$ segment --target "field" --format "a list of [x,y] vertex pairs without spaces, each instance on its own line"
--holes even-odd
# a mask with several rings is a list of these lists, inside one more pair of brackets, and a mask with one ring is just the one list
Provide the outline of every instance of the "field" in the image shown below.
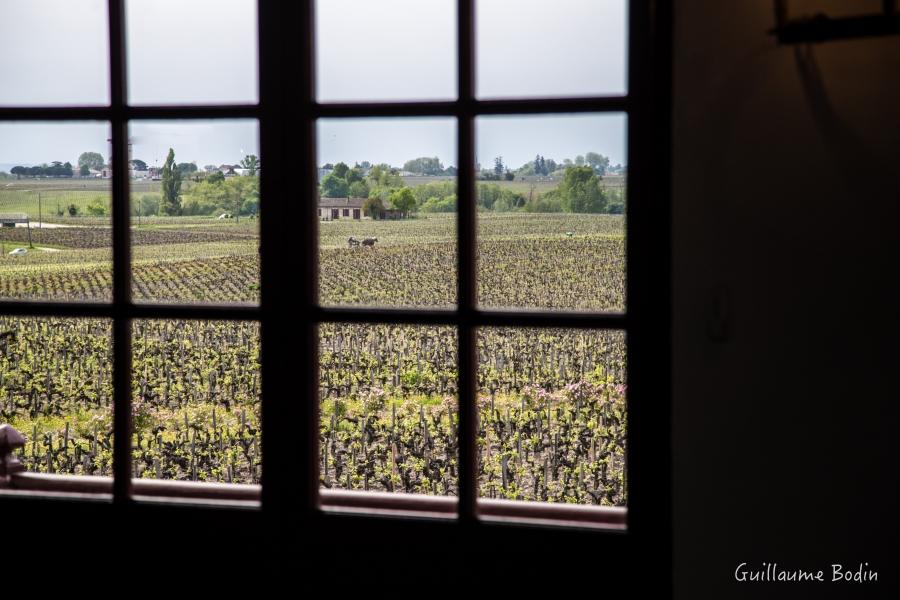
[[[559,184],[559,177],[541,176],[517,176],[513,181],[478,181],[477,185],[488,184],[496,184],[505,189],[509,189],[527,196],[533,191],[534,194],[540,194],[557,188]],[[407,176],[402,179],[409,186],[416,186],[430,183],[446,181],[455,181],[455,177],[445,176]],[[600,184],[606,188],[620,189],[624,186],[624,177],[620,175],[609,175],[603,177]]]
[[[626,504],[625,340],[621,332],[485,329],[478,332],[478,396],[481,494],[487,497],[613,505]],[[450,327],[328,324],[320,327],[321,479],[325,487],[438,494],[457,492],[456,332]],[[256,323],[138,321],[133,326],[134,477],[258,483],[262,448],[259,427],[259,331]],[[29,438],[22,457],[32,471],[103,475],[111,474],[112,396],[110,323],[102,320],[0,317],[0,422],[9,422]],[[479,299],[484,306],[610,310],[625,308],[623,218],[610,215],[481,215],[479,223]],[[351,303],[402,306],[452,306],[455,301],[455,219],[450,215],[401,221],[337,221],[320,224],[321,301],[325,304]],[[142,219],[132,230],[136,300],[255,303],[259,297],[258,223],[253,220],[232,221],[186,217]],[[32,231],[36,248],[17,258],[6,253],[24,244],[22,229],[0,228],[0,297],[108,301],[111,291],[110,230],[101,219],[61,219],[60,223],[79,226]],[[379,238],[375,248],[347,248],[349,236]],[[268,401],[301,401],[288,395]]]

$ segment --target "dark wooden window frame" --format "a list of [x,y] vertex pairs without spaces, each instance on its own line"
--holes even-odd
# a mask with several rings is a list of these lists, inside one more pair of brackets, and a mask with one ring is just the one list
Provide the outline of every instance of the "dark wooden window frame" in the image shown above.
[[[627,449],[629,495],[626,526],[587,531],[584,527],[552,529],[554,536],[588,536],[596,555],[612,561],[655,557],[670,565],[671,490],[670,445],[670,218],[669,179],[671,7],[663,0],[629,1],[628,94],[619,96],[499,100],[476,100],[474,93],[474,0],[458,0],[458,100],[443,102],[320,103],[315,100],[314,2],[258,1],[259,103],[222,106],[129,106],[126,101],[124,0],[109,0],[111,98],[108,107],[0,107],[0,122],[98,120],[112,124],[113,295],[111,304],[0,300],[0,315],[111,318],[114,358],[114,476],[111,483],[94,483],[95,501],[129,511],[193,511],[201,520],[219,510],[249,527],[268,524],[273,535],[298,531],[327,538],[329,530],[408,532],[412,521],[436,536],[471,534],[516,544],[530,524],[622,525],[625,517],[584,516],[592,511],[521,502],[511,509],[476,497],[475,331],[484,326],[599,328],[625,331],[627,338],[629,435]],[[628,114],[628,207],[626,220],[627,312],[621,314],[483,310],[476,303],[476,244],[474,122],[479,115],[543,115],[611,112]],[[319,118],[399,117],[450,116],[457,120],[458,176],[458,307],[454,310],[413,310],[346,307],[328,308],[318,306],[318,203],[305,203],[306,217],[297,224],[292,202],[280,201],[299,180],[307,198],[317,198],[316,123]],[[127,147],[128,121],[151,119],[236,119],[258,119],[264,168],[261,172],[261,300],[258,306],[137,304],[131,300],[131,261]],[[324,322],[435,324],[456,326],[459,338],[459,503],[425,498],[399,499],[319,491],[317,325]],[[263,486],[250,493],[261,500],[242,507],[240,500],[211,508],[184,500],[210,497],[185,485],[149,484],[131,479],[131,321],[144,318],[173,319],[254,320],[261,324]],[[45,502],[68,485],[57,481],[32,494],[0,494],[0,510],[10,510],[19,502]],[[457,519],[414,519],[407,515],[446,516],[456,513]],[[70,498],[54,505],[64,511],[80,503]],[[278,282],[303,281],[298,293]],[[399,511],[407,517],[385,516]]]

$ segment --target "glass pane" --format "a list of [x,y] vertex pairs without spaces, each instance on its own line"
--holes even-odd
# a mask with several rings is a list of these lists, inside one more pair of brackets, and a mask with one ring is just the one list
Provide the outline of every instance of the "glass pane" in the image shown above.
[[476,120],[478,169],[476,196],[478,211],[478,301],[483,307],[622,311],[625,307],[625,200],[626,116],[619,114],[595,115],[503,117],[486,117]]
[[250,0],[126,0],[126,19],[129,103],[134,104],[219,104],[256,103],[258,99],[257,75],[258,71],[256,1]]
[[81,301],[110,301],[112,285],[112,246],[110,212],[111,199],[110,134],[109,124],[101,122],[69,123],[0,122],[0,299],[27,299]]
[[320,0],[316,4],[316,45],[317,99],[322,102],[381,100],[448,100],[457,97],[456,50],[456,2],[451,0]]
[[133,355],[132,404],[133,418],[133,477],[140,478],[237,483],[260,483],[261,473],[260,388],[260,343],[259,324],[255,322],[141,320],[133,322]]
[[320,438],[321,482],[323,488],[442,495],[457,495],[457,435],[458,415],[457,376],[457,334],[454,327],[439,327],[350,324],[322,324],[319,329],[320,343],[320,384],[321,406]]
[[324,305],[344,304],[415,307],[450,307],[456,303],[456,212],[455,123],[453,119],[322,119],[318,122],[320,278],[319,301]]
[[172,302],[259,303],[259,186],[258,125],[255,120],[215,120],[211,121],[133,121],[130,126],[132,254],[133,296],[136,301]]
[[9,424],[26,438],[26,445],[17,454],[28,472],[112,476],[113,395],[111,321],[102,319],[30,318],[0,317],[0,423]]
[[542,97],[605,95],[619,95],[627,92],[627,0],[559,0],[551,4],[534,0],[521,0],[513,4],[503,0],[476,0],[476,77],[477,95],[482,98],[535,96]]
[[3,26],[0,35],[0,53],[4,58],[0,63],[0,105],[101,105],[109,103],[109,77],[107,0],[42,0],[38,2],[3,2]]
[[624,332],[597,330],[484,328],[478,334],[479,496],[485,498],[616,506],[625,506],[627,499],[625,452],[627,420],[625,399],[626,351]]

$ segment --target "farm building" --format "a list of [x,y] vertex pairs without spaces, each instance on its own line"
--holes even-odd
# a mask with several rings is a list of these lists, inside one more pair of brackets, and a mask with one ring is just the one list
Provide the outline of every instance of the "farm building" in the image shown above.
[[[356,219],[371,218],[371,215],[362,207],[366,200],[365,198],[319,198],[318,215],[321,220]],[[407,215],[402,211],[391,209],[380,210],[377,216],[378,219],[398,219],[403,218]]]
[[363,210],[364,198],[319,198],[318,215],[321,220],[356,219],[369,218],[369,215]]

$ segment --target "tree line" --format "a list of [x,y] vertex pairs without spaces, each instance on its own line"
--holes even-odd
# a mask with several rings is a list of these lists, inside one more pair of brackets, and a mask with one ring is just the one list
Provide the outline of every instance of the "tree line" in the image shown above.
[[[435,213],[457,212],[456,181],[432,182],[408,188],[398,169],[382,164],[373,166],[360,164],[350,167],[344,163],[324,166],[332,170],[321,179],[319,188],[320,198],[366,198],[363,207],[366,213],[377,216],[386,210],[400,211],[405,217],[414,212]],[[527,196],[519,191],[491,183],[479,183],[476,192],[476,201],[480,210],[499,211],[597,213],[624,213],[624,197],[615,197],[599,183],[603,177],[596,172],[605,161],[590,157],[595,164],[576,165],[572,164],[559,170],[560,182],[557,188],[536,195],[532,192]],[[541,168],[551,168],[555,163],[538,156],[533,164]],[[503,172],[502,160],[498,157],[496,169]]]
[[24,166],[14,166],[10,171],[11,174],[16,176],[17,179],[26,178],[48,177],[53,178],[70,178],[74,176],[74,170],[72,164],[68,162],[53,161],[50,165],[44,164],[37,166],[26,167]]

